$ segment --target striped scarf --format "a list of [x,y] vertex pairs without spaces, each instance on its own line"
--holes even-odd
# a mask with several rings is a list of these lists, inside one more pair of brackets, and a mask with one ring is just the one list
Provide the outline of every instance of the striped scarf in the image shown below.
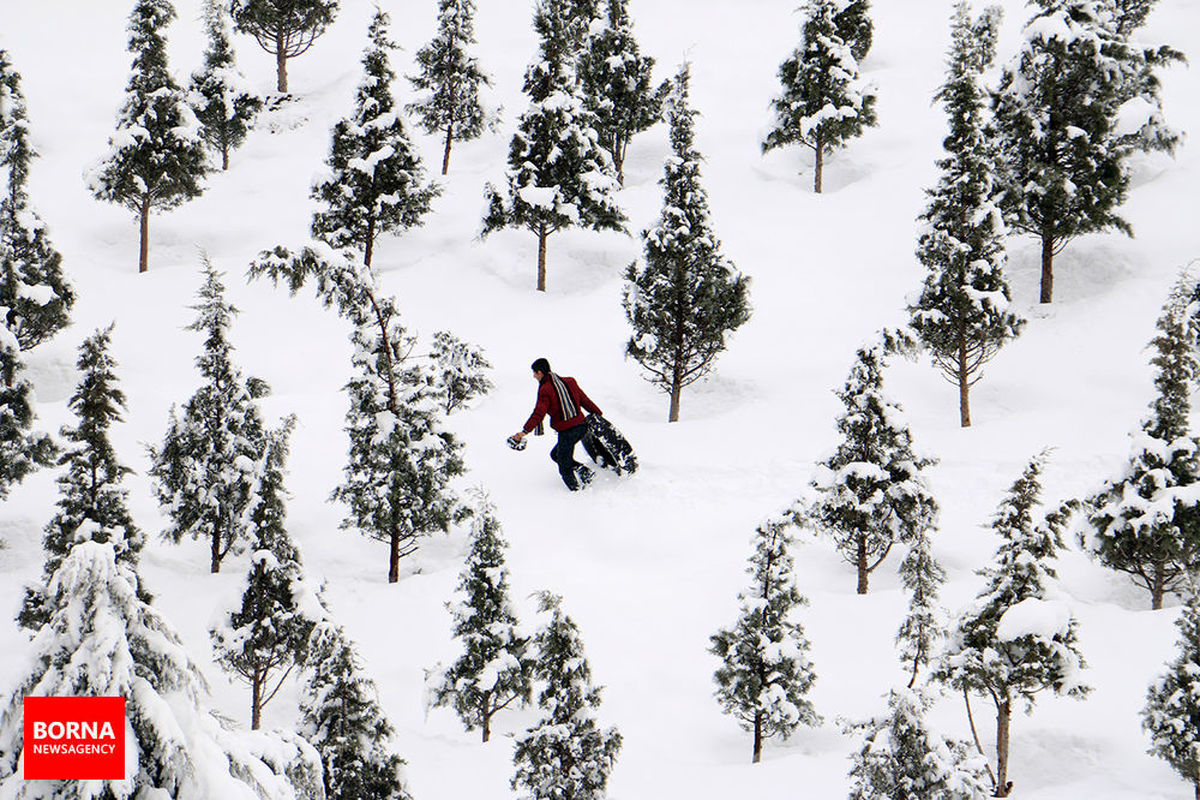
[[[581,413],[567,385],[555,373],[549,373],[549,379],[557,396],[564,421],[572,419]],[[542,435],[544,431],[543,424],[539,422],[535,435]]]

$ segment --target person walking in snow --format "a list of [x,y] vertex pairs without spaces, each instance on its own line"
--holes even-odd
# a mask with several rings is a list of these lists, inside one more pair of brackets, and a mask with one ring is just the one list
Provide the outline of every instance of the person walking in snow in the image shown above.
[[572,491],[577,491],[592,478],[591,470],[574,460],[574,450],[588,431],[584,410],[602,417],[602,411],[581,389],[575,379],[553,373],[547,358],[538,358],[531,365],[533,376],[539,383],[535,409],[522,429],[511,438],[517,443],[536,429],[541,432],[543,418],[549,413],[551,427],[558,433],[558,442],[549,454],[557,464],[564,483]]

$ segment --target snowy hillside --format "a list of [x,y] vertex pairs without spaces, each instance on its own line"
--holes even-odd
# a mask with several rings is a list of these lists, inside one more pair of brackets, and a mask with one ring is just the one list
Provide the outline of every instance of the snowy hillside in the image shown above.
[[[547,293],[534,291],[537,239],[518,229],[479,238],[486,182],[502,183],[510,138],[523,108],[522,73],[536,51],[531,1],[477,0],[478,57],[494,82],[484,99],[504,110],[497,130],[457,145],[425,226],[378,242],[373,263],[411,328],[426,339],[443,328],[486,349],[495,389],[446,423],[465,442],[462,492],[479,485],[490,494],[508,542],[511,589],[526,628],[537,626],[535,591],[551,590],[579,625],[596,683],[605,686],[599,722],[619,727],[625,743],[608,787],[612,800],[845,798],[851,743],[836,722],[883,712],[888,689],[907,682],[892,643],[908,602],[896,573],[900,548],[873,575],[870,595],[855,595],[855,573],[827,541],[801,536],[793,552],[816,679],[810,698],[825,724],[767,744],[762,763],[750,765],[750,739],[714,700],[709,636],[734,622],[755,526],[806,493],[815,463],[835,445],[839,389],[859,347],[883,326],[905,324],[905,297],[919,289],[924,272],[913,254],[925,189],[935,182],[946,118],[933,99],[944,73],[953,0],[874,0],[875,42],[862,70],[877,87],[879,125],[827,160],[823,195],[812,194],[811,153],[800,147],[760,154],[780,65],[798,42],[796,0],[630,0],[641,51],[655,57],[660,81],[687,60],[714,226],[728,258],[751,279],[752,319],[734,335],[711,380],[683,392],[681,422],[667,424],[667,401],[623,355],[629,329],[621,309],[622,276],[661,209],[659,181],[669,146],[664,124],[632,140],[619,199],[634,236],[571,230],[550,237]],[[498,714],[486,745],[447,709],[426,710],[425,671],[458,655],[447,610],[467,548],[466,529],[426,540],[388,585],[386,545],[338,528],[345,508],[326,499],[342,478],[350,327],[312,296],[242,279],[262,249],[305,244],[313,208],[308,188],[325,166],[331,126],[351,108],[374,2],[343,0],[335,25],[288,68],[293,101],[263,115],[227,171],[212,173],[202,197],[150,220],[150,272],[137,275],[138,228],[125,209],[93,200],[82,175],[104,152],[127,78],[126,17],[130,3],[0,0],[0,43],[21,73],[36,150],[29,188],[78,295],[72,326],[27,356],[43,430],[68,424],[77,346],[92,331],[115,321],[112,351],[129,404],[125,422],[113,428],[118,455],[138,473],[127,480],[134,517],[148,538],[141,570],[157,604],[206,673],[217,709],[248,722],[248,692],[214,664],[207,628],[236,597],[246,558],[211,576],[204,542],[161,542],[166,521],[152,494],[146,446],[161,442],[171,406],[184,403],[201,381],[193,363],[203,337],[188,330],[207,252],[241,311],[231,329],[239,367],[273,387],[262,405],[270,422],[296,414],[287,482],[289,525],[314,582],[325,581],[330,609],[356,641],[391,721],[415,800],[511,797],[512,739],[538,718],[536,709]],[[1057,258],[1055,303],[1038,304],[1039,249],[1031,238],[1009,240],[1009,278],[1026,330],[999,353],[972,394],[973,428],[959,428],[957,393],[928,363],[893,359],[886,387],[907,412],[917,450],[939,460],[928,475],[942,513],[932,549],[950,576],[941,599],[952,611],[975,596],[998,542],[988,524],[1002,496],[1033,455],[1052,447],[1043,485],[1047,505],[1086,495],[1120,468],[1154,391],[1146,344],[1178,271],[1200,257],[1200,73],[1178,65],[1162,73],[1167,119],[1193,136],[1176,155],[1137,155],[1125,215],[1136,233],[1080,237]],[[1147,750],[1139,719],[1148,686],[1175,654],[1177,597],[1152,613],[1146,592],[1081,554],[1072,537],[1056,566],[1078,628],[1092,694],[1083,702],[1043,695],[1031,716],[1013,715],[1011,773],[1016,797],[1038,800],[1188,798],[1193,790]],[[529,416],[536,388],[527,366],[539,355],[576,379],[636,446],[642,468],[627,480],[602,474],[586,493],[567,493],[548,457],[550,436],[514,453],[503,443]],[[41,537],[56,500],[55,470],[40,470],[0,502],[0,690],[6,695],[26,671],[30,643],[14,622],[25,583],[42,575]],[[435,31],[435,0],[379,0],[392,17],[396,72],[414,73],[413,56]],[[1160,0],[1141,35],[1200,59],[1200,0]],[[200,0],[176,0],[179,18],[169,29],[171,69],[182,80],[198,66],[205,43]],[[274,59],[239,34],[237,63],[263,94],[275,89]],[[1006,0],[997,62],[1010,58],[1029,12],[1020,0]],[[265,710],[266,727],[294,727],[298,689],[291,683]],[[933,717],[946,732],[969,737],[961,697],[949,696]],[[409,126],[431,176],[440,172],[442,141]],[[995,730],[990,702],[973,705],[985,749]],[[402,104],[413,98],[403,77],[393,87]]]

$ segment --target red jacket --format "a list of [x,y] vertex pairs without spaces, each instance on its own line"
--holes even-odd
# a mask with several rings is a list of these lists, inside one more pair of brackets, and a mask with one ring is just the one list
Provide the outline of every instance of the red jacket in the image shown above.
[[574,378],[561,376],[559,378],[568,390],[578,412],[569,419],[564,419],[562,407],[551,378],[548,374],[539,385],[535,409],[523,428],[526,433],[532,432],[541,422],[544,416],[549,414],[551,427],[556,431],[564,431],[584,423],[585,419],[583,409],[601,416],[601,411],[580,388]]

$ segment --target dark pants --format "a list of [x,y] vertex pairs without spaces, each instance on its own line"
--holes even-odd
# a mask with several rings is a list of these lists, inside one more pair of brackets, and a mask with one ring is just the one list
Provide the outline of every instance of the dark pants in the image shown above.
[[558,432],[558,439],[557,443],[550,452],[550,456],[558,465],[560,474],[565,484],[570,490],[575,491],[580,489],[574,468],[580,465],[574,459],[574,451],[576,446],[583,438],[587,431],[587,424],[580,424],[566,430]]

